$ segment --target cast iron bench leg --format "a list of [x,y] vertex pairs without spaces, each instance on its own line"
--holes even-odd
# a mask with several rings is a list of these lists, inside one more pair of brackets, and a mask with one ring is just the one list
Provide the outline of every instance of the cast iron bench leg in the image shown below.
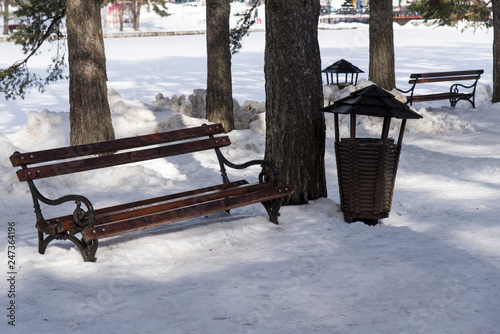
[[43,232],[38,232],[39,246],[39,253],[44,254],[47,247],[50,242],[54,240],[68,240],[72,242],[76,245],[80,252],[85,262],[94,262],[97,260],[95,256],[98,246],[98,240],[94,240],[89,243],[86,242],[77,238],[73,235],[68,232],[58,235],[49,235],[48,237],[44,238]]
[[269,216],[271,222],[275,224],[279,224],[278,219],[280,215],[279,211],[281,207],[283,202],[283,198],[279,198],[277,199],[261,202],[262,204],[265,208]]

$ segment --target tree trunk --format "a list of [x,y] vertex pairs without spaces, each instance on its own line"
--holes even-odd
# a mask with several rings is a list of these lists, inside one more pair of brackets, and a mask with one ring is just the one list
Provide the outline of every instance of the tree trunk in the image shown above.
[[126,5],[127,7],[126,3],[120,2],[116,4],[118,5],[119,20],[119,31],[123,31],[124,23],[124,16]]
[[393,29],[392,4],[392,0],[370,0],[370,7],[369,36],[369,79],[380,87],[389,90],[395,89],[395,75],[394,52]]
[[135,31],[139,31],[140,19],[140,13],[141,5],[141,1],[134,1],[133,4],[133,27]]
[[293,185],[294,193],[284,204],[304,204],[311,200],[327,196],[324,162],[325,144],[325,123],[324,114],[319,111],[323,106],[320,52],[317,33],[320,8],[319,0],[266,0],[266,36],[265,59],[266,101],[266,158],[276,164],[280,171],[280,182]]
[[229,25],[230,5],[229,0],[207,0],[206,13],[207,31],[206,35],[207,47],[207,95],[206,99],[207,105],[207,119],[213,123],[221,122],[227,132],[234,129],[234,121],[232,91],[230,42],[229,35],[230,30]]
[[68,46],[69,75],[70,125],[71,129],[70,136],[71,145],[82,144],[114,139],[114,133],[107,96],[106,73],[106,65],[100,11],[101,0],[67,0],[66,22]]
[[8,25],[9,21],[9,6],[10,0],[3,0],[3,5],[4,9],[3,13],[4,19],[4,24],[3,33],[4,35],[8,35],[9,33],[9,29]]
[[500,102],[500,1],[496,0],[492,2],[493,14],[493,28],[494,32],[493,47],[493,92],[492,101],[493,103]]

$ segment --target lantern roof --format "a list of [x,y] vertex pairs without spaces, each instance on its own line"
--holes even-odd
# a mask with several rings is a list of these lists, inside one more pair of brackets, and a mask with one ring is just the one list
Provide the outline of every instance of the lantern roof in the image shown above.
[[322,72],[327,73],[364,73],[364,71],[355,66],[351,63],[343,59],[341,59],[324,69]]
[[347,97],[337,100],[332,104],[322,109],[321,111],[343,114],[354,114],[381,117],[392,117],[400,119],[418,119],[423,117],[412,110],[405,104],[399,101],[390,93],[374,84],[353,92]]

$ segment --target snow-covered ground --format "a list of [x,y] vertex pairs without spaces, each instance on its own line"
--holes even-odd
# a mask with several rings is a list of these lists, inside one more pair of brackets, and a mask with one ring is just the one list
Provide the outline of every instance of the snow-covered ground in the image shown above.
[[[396,73],[398,87],[406,87],[410,72],[481,68],[485,71],[478,88],[476,110],[465,101],[452,108],[444,101],[417,104],[415,109],[425,118],[408,122],[390,217],[374,228],[361,223],[345,224],[340,210],[331,117],[327,115],[326,159],[328,196],[303,206],[283,207],[279,226],[269,223],[262,205],[254,205],[186,222],[101,240],[96,263],[85,263],[70,242],[53,242],[44,255],[38,255],[34,213],[27,185],[19,183],[8,159],[15,150],[27,151],[67,145],[69,129],[67,81],[52,84],[44,94],[33,92],[24,100],[0,101],[0,209],[2,216],[0,239],[3,273],[0,283],[1,333],[284,333],[373,333],[500,334],[500,208],[500,105],[491,103],[492,31],[479,30],[475,32],[410,24],[402,27],[395,25]],[[203,124],[206,77],[205,35],[106,39],[109,96],[115,132],[120,137]],[[83,193],[99,206],[218,183],[218,165],[210,151],[190,156],[46,180],[38,182],[51,198],[70,193]],[[245,38],[242,51],[233,57],[233,88],[239,129],[229,133],[233,144],[223,152],[235,163],[264,157],[264,33],[256,32]],[[359,86],[368,85],[368,26],[358,25],[337,25],[319,32],[323,68],[342,58],[363,69]],[[22,56],[12,43],[0,43],[0,68]],[[379,122],[369,119],[360,123],[359,133],[370,135],[380,130]],[[46,51],[30,65],[41,72],[51,59]],[[8,240],[15,240],[15,269],[8,268]],[[164,29],[167,19],[151,20],[145,30]],[[15,327],[8,324],[11,303],[15,302]],[[335,99],[355,89],[351,87],[342,92],[324,91]],[[199,18],[179,20],[188,31]],[[8,239],[9,222],[15,229],[15,237]],[[233,179],[243,176],[233,171]]]

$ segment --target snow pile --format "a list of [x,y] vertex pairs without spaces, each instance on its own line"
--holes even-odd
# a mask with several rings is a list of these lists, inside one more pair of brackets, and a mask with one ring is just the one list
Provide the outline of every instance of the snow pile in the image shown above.
[[[158,112],[163,111],[176,113],[193,118],[206,119],[206,89],[195,89],[192,94],[187,97],[185,95],[166,97],[162,94],[158,93],[151,105],[158,108],[149,107],[143,104],[143,107]],[[459,115],[451,113],[436,113],[422,108],[412,109],[422,115],[423,119],[416,122],[409,122],[406,132],[437,133],[451,132],[460,133],[468,131],[474,131],[474,127],[468,122],[461,119]],[[241,107],[236,99],[233,99],[233,109],[235,120],[235,130],[250,129],[265,136],[265,102],[245,101]],[[357,85],[350,85],[343,89],[339,89],[336,85],[323,85],[324,105],[326,106],[337,100],[348,96],[353,92],[373,84],[370,80],[360,79]],[[382,126],[383,119],[375,117],[358,117],[358,126],[362,133],[373,135],[380,134]],[[476,99],[478,106],[491,100],[489,86],[479,85]],[[333,114],[325,114],[327,134],[328,138],[334,136],[334,127]],[[340,116],[340,136],[349,136],[349,118]],[[390,92],[400,101],[405,103],[406,99],[400,92],[395,89]],[[399,128],[398,122],[392,122],[391,129]],[[184,121],[176,125],[186,124]]]
[[[453,109],[445,108],[450,112],[442,113],[435,112],[432,108],[428,109],[422,107],[418,109],[412,108],[414,111],[420,114],[424,118],[417,120],[410,120],[405,128],[405,132],[435,133],[458,133],[471,132],[475,131],[473,125],[469,122],[462,119],[462,113],[457,114],[453,112]],[[352,85],[340,90],[336,85],[323,85],[324,103],[325,107],[337,100],[348,96],[353,92],[373,84],[370,80],[362,79],[354,86]],[[376,135],[380,134],[382,130],[383,118],[366,116],[357,116],[357,133],[361,135]],[[478,85],[476,96],[477,105],[485,104],[491,101],[489,86],[482,85]],[[349,116],[341,116],[339,118],[339,129],[341,137],[350,137],[350,120]],[[327,137],[334,137],[334,116],[330,113],[325,113],[326,123]],[[389,92],[394,95],[396,99],[404,103],[406,102],[406,98],[398,91],[395,89]],[[392,120],[390,129],[394,134],[394,130],[399,131],[399,127],[400,121]],[[470,102],[462,101],[459,105],[468,104]]]
[[[192,94],[187,97],[185,95],[165,97],[159,92],[150,104],[136,100],[125,100],[115,89],[109,89],[108,97],[115,134],[118,138],[167,131],[175,129],[197,126],[208,122],[206,118],[206,89],[194,89]],[[32,111],[27,114],[27,123],[18,131],[10,136],[14,142],[18,141],[36,143],[37,149],[43,149],[61,146],[69,145],[69,114],[65,112],[53,112],[46,109],[39,112]],[[421,108],[415,111],[422,115],[423,119],[408,122],[406,132],[434,133],[461,133],[474,131],[474,127],[468,122],[453,112],[437,112],[432,109]],[[235,130],[242,130],[249,129],[255,133],[265,136],[265,102],[245,101],[242,106],[234,99]],[[323,86],[325,104],[347,96],[352,92],[370,85],[371,81],[361,80],[357,86],[349,86],[341,90],[334,86]],[[383,119],[376,117],[358,116],[357,131],[362,135],[376,135],[381,133]],[[334,121],[333,114],[325,113],[327,137],[334,138]],[[349,120],[347,116],[340,116],[340,137],[349,137]],[[482,89],[479,95],[482,99],[490,99],[487,89]],[[396,130],[400,127],[396,119],[391,124],[391,130]],[[397,99],[405,100],[395,89],[391,93],[395,94]]]
[[11,154],[19,149],[14,146],[7,136],[0,133],[0,195],[1,198],[8,198],[13,190],[15,188],[20,189],[25,194],[27,190],[26,187],[17,187],[21,184],[17,180],[16,174],[14,169],[13,169],[9,159],[10,154]]
[[[155,110],[163,110],[178,113],[186,116],[203,119],[206,118],[206,90],[202,89],[196,89],[186,99],[185,95],[178,96],[174,95],[171,97],[165,97],[160,92],[156,95],[155,100],[151,103],[153,106],[162,107]],[[265,134],[265,102],[247,101],[241,106],[236,99],[233,99],[233,111],[235,119],[235,129],[241,130],[244,129],[251,129],[256,132]]]
[[179,113],[174,113],[171,109],[154,105],[149,105],[143,102],[136,100],[129,101],[122,98],[120,94],[114,90],[109,90],[108,94],[114,130],[117,137],[126,137],[143,134],[161,132],[176,129],[201,125],[205,122],[198,118],[186,117]]
[[21,139],[36,144],[39,149],[44,149],[62,146],[69,145],[69,113],[65,112],[52,112],[46,109],[39,112],[35,111],[28,112],[27,117],[27,122],[23,125],[19,131],[11,135],[12,140]]

